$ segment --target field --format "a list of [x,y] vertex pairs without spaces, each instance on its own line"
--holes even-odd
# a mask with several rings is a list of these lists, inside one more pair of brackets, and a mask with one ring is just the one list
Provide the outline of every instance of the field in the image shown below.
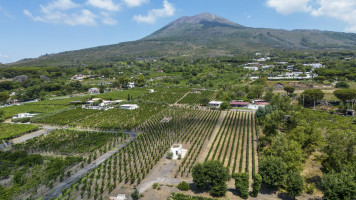
[[117,108],[105,111],[91,110],[79,108],[69,109],[58,112],[49,113],[45,115],[34,118],[32,121],[36,123],[41,123],[55,125],[67,125],[75,127],[86,128],[96,128],[106,130],[129,130],[134,127],[143,122],[153,115],[159,112],[166,107],[165,105],[155,104],[139,104],[140,108],[135,110],[125,110]]
[[211,147],[205,160],[218,160],[224,164],[224,166],[229,167],[231,174],[235,173],[248,172],[251,178],[256,172],[257,168],[257,144],[255,140],[256,136],[255,120],[254,113],[250,112],[235,112],[228,112],[218,133],[214,139]]
[[177,103],[182,104],[189,104],[193,105],[200,104],[200,100],[204,98],[206,98],[210,100],[213,100],[215,96],[216,91],[202,91],[199,93],[189,93],[182,99]]
[[19,144],[15,145],[16,149],[42,153],[51,153],[69,155],[86,155],[93,152],[108,143],[112,143],[111,146],[115,146],[123,141],[125,137],[120,133],[91,132],[85,131],[65,130],[61,129],[53,130],[50,134],[40,136]]
[[106,93],[92,95],[95,97],[102,98],[106,100],[127,100],[128,98],[128,96],[133,99],[135,99],[139,97],[148,93],[148,89],[152,89],[150,88],[132,88],[134,89],[129,89],[127,90],[110,92]]
[[9,139],[27,133],[37,130],[40,127],[35,125],[29,124],[14,124],[0,123],[0,140],[5,139]]
[[[175,143],[180,142],[189,146],[189,151],[182,163],[180,169],[176,174],[183,175],[188,174],[205,142],[211,135],[211,131],[219,115],[220,111],[208,111],[189,109],[182,109],[171,107],[156,115],[146,122],[137,127],[142,130],[143,134],[116,153],[101,165],[93,172],[89,174],[67,191],[60,199],[70,198],[71,199],[99,199],[107,196],[116,188],[131,184],[139,184],[146,176],[150,171],[165,154],[170,146]],[[171,117],[170,121],[161,121],[166,117]]]
[[192,90],[188,88],[169,88],[171,89],[165,88],[161,88],[156,91],[156,92],[146,94],[138,99],[153,101],[161,102],[165,102],[169,104],[172,104],[176,102],[188,92]]

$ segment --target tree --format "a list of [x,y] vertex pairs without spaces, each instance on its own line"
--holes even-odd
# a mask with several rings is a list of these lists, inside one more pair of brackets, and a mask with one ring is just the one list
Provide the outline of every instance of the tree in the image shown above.
[[183,181],[182,182],[178,184],[177,188],[182,191],[187,191],[191,189],[189,184],[187,182]]
[[239,193],[241,197],[242,198],[246,199],[248,198],[249,180],[249,174],[247,173],[235,173],[233,176],[233,177],[235,180],[235,187],[236,189]]
[[355,165],[356,157],[354,152],[356,140],[356,132],[349,132],[349,133],[342,131],[335,131],[328,134],[326,138],[327,143],[323,149],[323,151],[328,157],[322,161],[322,170],[327,173],[332,171],[339,172],[346,170],[350,166]]
[[253,178],[253,182],[254,180],[252,187],[253,190],[252,191],[250,194],[252,197],[257,197],[261,187],[262,183],[262,178],[260,174],[255,174]]
[[208,105],[210,101],[209,98],[205,97],[204,97],[200,99],[200,104],[204,106]]
[[295,90],[296,89],[292,86],[285,86],[284,89],[289,95],[293,94]]
[[9,98],[9,94],[5,92],[0,92],[0,104],[5,104]]
[[349,200],[356,199],[356,181],[355,183],[356,174],[354,170],[352,171],[345,171],[338,173],[334,173],[334,172],[326,174],[324,174],[321,182],[322,190],[322,191],[324,195],[324,199],[329,200],[340,200],[345,199]]
[[304,100],[304,104],[309,105],[311,105],[317,101],[322,99],[324,96],[324,92],[323,92],[319,89],[308,89],[303,92],[300,99],[300,100],[303,105],[303,98]]
[[220,109],[225,110],[223,109],[228,109],[230,106],[231,105],[227,102],[223,102],[220,106]]
[[301,195],[302,192],[304,187],[303,178],[300,174],[299,172],[294,172],[292,171],[288,173],[285,180],[286,188],[287,192],[295,198],[297,196]]
[[333,93],[336,97],[343,101],[348,101],[355,100],[356,98],[356,89],[338,89],[340,90],[335,90]]
[[253,98],[260,98],[262,95],[264,91],[264,86],[262,85],[254,85],[250,87],[249,90],[248,94],[248,98],[252,99]]
[[145,76],[144,78],[143,74],[139,74],[138,79],[137,77],[135,85],[138,87],[143,87],[145,84]]
[[271,156],[267,156],[266,158],[261,159],[260,163],[259,164],[259,172],[262,177],[262,180],[267,186],[272,187],[277,187],[281,185],[285,175],[287,171],[286,166],[286,165],[280,157]]
[[335,88],[349,88],[350,86],[348,83],[344,82],[338,82],[337,84],[336,82]]
[[198,163],[193,167],[192,171],[193,181],[201,191],[206,189],[210,190],[210,194],[214,195],[215,196],[222,196],[226,193],[227,189],[227,187],[226,182],[230,180],[229,170],[228,168],[223,166],[219,161],[213,160],[212,160],[202,163]]

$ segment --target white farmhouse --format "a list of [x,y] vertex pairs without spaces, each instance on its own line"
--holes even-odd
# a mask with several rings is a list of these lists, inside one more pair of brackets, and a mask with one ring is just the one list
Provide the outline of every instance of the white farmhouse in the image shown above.
[[218,107],[220,107],[223,102],[221,101],[210,101],[209,104],[209,106]]
[[12,117],[14,118],[12,119],[23,118],[33,117],[38,114],[24,113],[18,113],[20,114],[16,114]]
[[153,89],[148,89],[149,93],[152,93],[156,91]]
[[128,82],[128,83],[127,87],[130,88],[134,88],[135,86],[134,82]]
[[258,67],[245,67],[243,68],[249,70],[253,71],[257,71],[258,69]]
[[134,110],[139,108],[140,107],[136,104],[122,104],[124,105],[120,105],[120,109]]

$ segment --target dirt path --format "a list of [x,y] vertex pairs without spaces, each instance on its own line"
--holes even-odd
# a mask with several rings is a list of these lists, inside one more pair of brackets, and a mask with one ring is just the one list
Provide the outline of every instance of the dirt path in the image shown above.
[[128,143],[134,139],[134,137],[131,137],[130,139],[125,142],[125,143],[118,146],[113,150],[107,152],[95,160],[91,163],[80,170],[78,171],[70,177],[65,180],[58,185],[56,186],[47,193],[43,199],[46,200],[53,198],[54,199],[61,195],[61,191],[70,187],[70,185],[82,177],[85,176],[86,173],[91,171],[96,168],[96,167],[107,159],[112,155],[119,151],[121,148],[125,147]]
[[192,92],[188,92],[184,94],[181,98],[176,101],[173,105],[178,105],[179,100],[180,101],[190,93]]
[[257,175],[258,171],[258,165],[259,161],[258,156],[258,140],[256,132],[257,134],[257,132],[255,128],[257,127],[256,125],[257,121],[255,119],[254,121],[254,139],[253,143],[254,147],[255,152],[254,150],[255,162],[255,172]]
[[253,113],[250,114],[249,135],[249,158],[248,163],[249,161],[249,167],[248,171],[249,175],[250,191],[252,190],[253,176],[253,166],[252,159],[253,161],[254,152],[252,150],[252,146],[254,141],[252,139],[252,134],[254,134],[254,130],[253,125],[254,125],[253,120],[254,122],[254,117]]
[[239,141],[237,157],[236,164],[235,173],[238,173],[239,171],[241,155],[241,148],[242,150],[241,145],[242,147],[243,134],[244,122],[243,120],[246,114],[246,112],[243,112],[241,116],[241,125],[240,123],[241,129],[239,126]]
[[243,153],[242,157],[243,155],[242,164],[242,171],[240,172],[245,172],[246,170],[246,159],[247,143],[247,136],[248,138],[247,125],[248,121],[249,113],[247,113],[246,118],[246,123],[244,127],[243,127],[245,130],[245,137],[243,138],[244,142],[244,146],[242,147],[243,149]]
[[235,161],[237,161],[238,156],[236,152],[238,151],[238,147],[237,144],[238,146],[239,133],[239,129],[241,125],[241,118],[242,118],[241,116],[242,112],[238,112],[237,119],[238,120],[237,123],[235,130],[235,135],[236,135],[235,137],[234,144],[232,148],[233,148],[232,151],[233,151],[232,154],[232,160],[230,164],[231,170],[231,174],[232,172],[232,170],[235,164]]
[[9,141],[13,144],[21,143],[33,138],[37,137],[44,134],[48,134],[52,131],[56,129],[56,127],[48,126],[45,125],[41,127],[43,128],[43,129],[27,134],[24,135],[13,139]]
[[223,121],[227,113],[227,111],[221,111],[220,115],[214,128],[210,139],[209,139],[207,144],[202,151],[201,155],[198,157],[197,161],[199,162],[203,162],[207,156],[211,146],[212,146],[214,140],[216,136],[219,131]]
[[234,145],[234,138],[235,130],[237,119],[237,112],[235,112],[233,116],[233,121],[231,126],[228,132],[227,141],[228,142],[225,146],[224,151],[222,153],[222,157],[224,157],[226,151],[226,155],[225,160],[223,160],[223,165],[229,167],[228,163],[230,159],[230,163],[231,162],[230,157],[231,149]]

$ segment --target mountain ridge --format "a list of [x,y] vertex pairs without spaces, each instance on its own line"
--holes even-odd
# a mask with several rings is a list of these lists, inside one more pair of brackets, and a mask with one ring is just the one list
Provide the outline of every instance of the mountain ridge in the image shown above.
[[348,33],[303,29],[291,30],[260,28],[254,28],[241,25],[216,15],[209,13],[203,13],[193,16],[186,16],[178,18],[160,29],[141,39],[134,41],[77,50],[42,56],[34,59],[26,59],[10,64],[11,65],[75,65],[86,63],[114,62],[121,59],[126,58],[138,59],[142,60],[176,56],[188,56],[192,57],[197,56],[209,57],[220,56],[230,56],[242,51],[255,51],[281,49],[288,50],[300,49],[301,50],[356,50],[356,34]]

